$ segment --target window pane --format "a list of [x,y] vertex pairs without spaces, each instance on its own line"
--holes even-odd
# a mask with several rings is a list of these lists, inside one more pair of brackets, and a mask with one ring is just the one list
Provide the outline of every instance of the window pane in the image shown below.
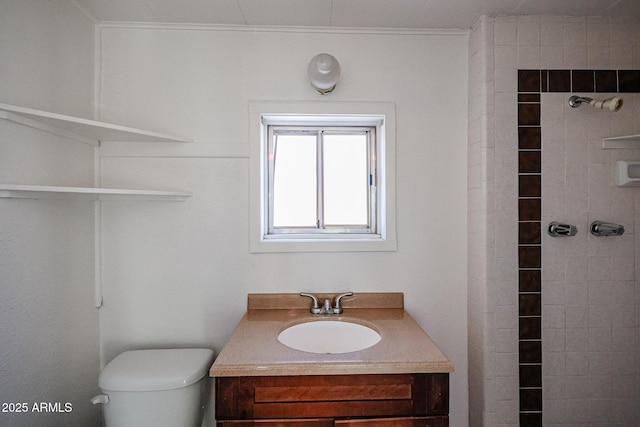
[[323,153],[324,179],[323,183],[324,193],[324,225],[368,225],[368,191],[367,154],[367,137],[363,133],[353,135],[324,135]]
[[274,153],[273,218],[273,227],[315,227],[317,219],[316,190],[317,175],[316,160],[316,135],[276,135]]

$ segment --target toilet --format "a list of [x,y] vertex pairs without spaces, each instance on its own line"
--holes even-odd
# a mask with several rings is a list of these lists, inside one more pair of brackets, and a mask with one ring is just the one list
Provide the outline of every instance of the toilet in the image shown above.
[[197,348],[187,349],[152,349],[127,351],[119,355],[106,365],[99,377],[99,386],[103,393],[91,399],[94,404],[102,403],[105,423],[106,427],[152,427],[172,426],[197,427],[201,425],[209,389],[208,372],[214,358],[214,350]]

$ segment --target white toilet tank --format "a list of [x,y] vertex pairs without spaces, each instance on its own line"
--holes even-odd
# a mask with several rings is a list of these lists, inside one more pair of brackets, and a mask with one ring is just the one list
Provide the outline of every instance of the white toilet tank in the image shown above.
[[209,389],[208,372],[214,357],[213,349],[156,349],[127,351],[114,358],[102,371],[99,377],[99,385],[103,394],[92,399],[93,403],[104,403],[103,411],[106,427],[150,427],[201,426],[204,409]]

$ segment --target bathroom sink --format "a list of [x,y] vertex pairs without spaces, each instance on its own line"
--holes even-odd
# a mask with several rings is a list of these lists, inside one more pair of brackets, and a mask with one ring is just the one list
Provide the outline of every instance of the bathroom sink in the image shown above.
[[345,321],[330,321],[314,321],[297,324],[287,328],[278,335],[278,340],[283,344],[293,349],[311,353],[334,354],[353,352],[366,349],[376,344],[381,340],[381,336],[373,329],[363,325]]

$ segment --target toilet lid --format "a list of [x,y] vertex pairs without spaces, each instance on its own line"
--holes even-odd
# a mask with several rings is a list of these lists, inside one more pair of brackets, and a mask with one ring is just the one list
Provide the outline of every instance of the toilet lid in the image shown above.
[[198,381],[206,375],[213,361],[214,351],[209,349],[156,349],[127,351],[114,358],[102,371],[99,377],[99,386],[102,390],[119,391],[151,391],[175,389],[185,387]]

